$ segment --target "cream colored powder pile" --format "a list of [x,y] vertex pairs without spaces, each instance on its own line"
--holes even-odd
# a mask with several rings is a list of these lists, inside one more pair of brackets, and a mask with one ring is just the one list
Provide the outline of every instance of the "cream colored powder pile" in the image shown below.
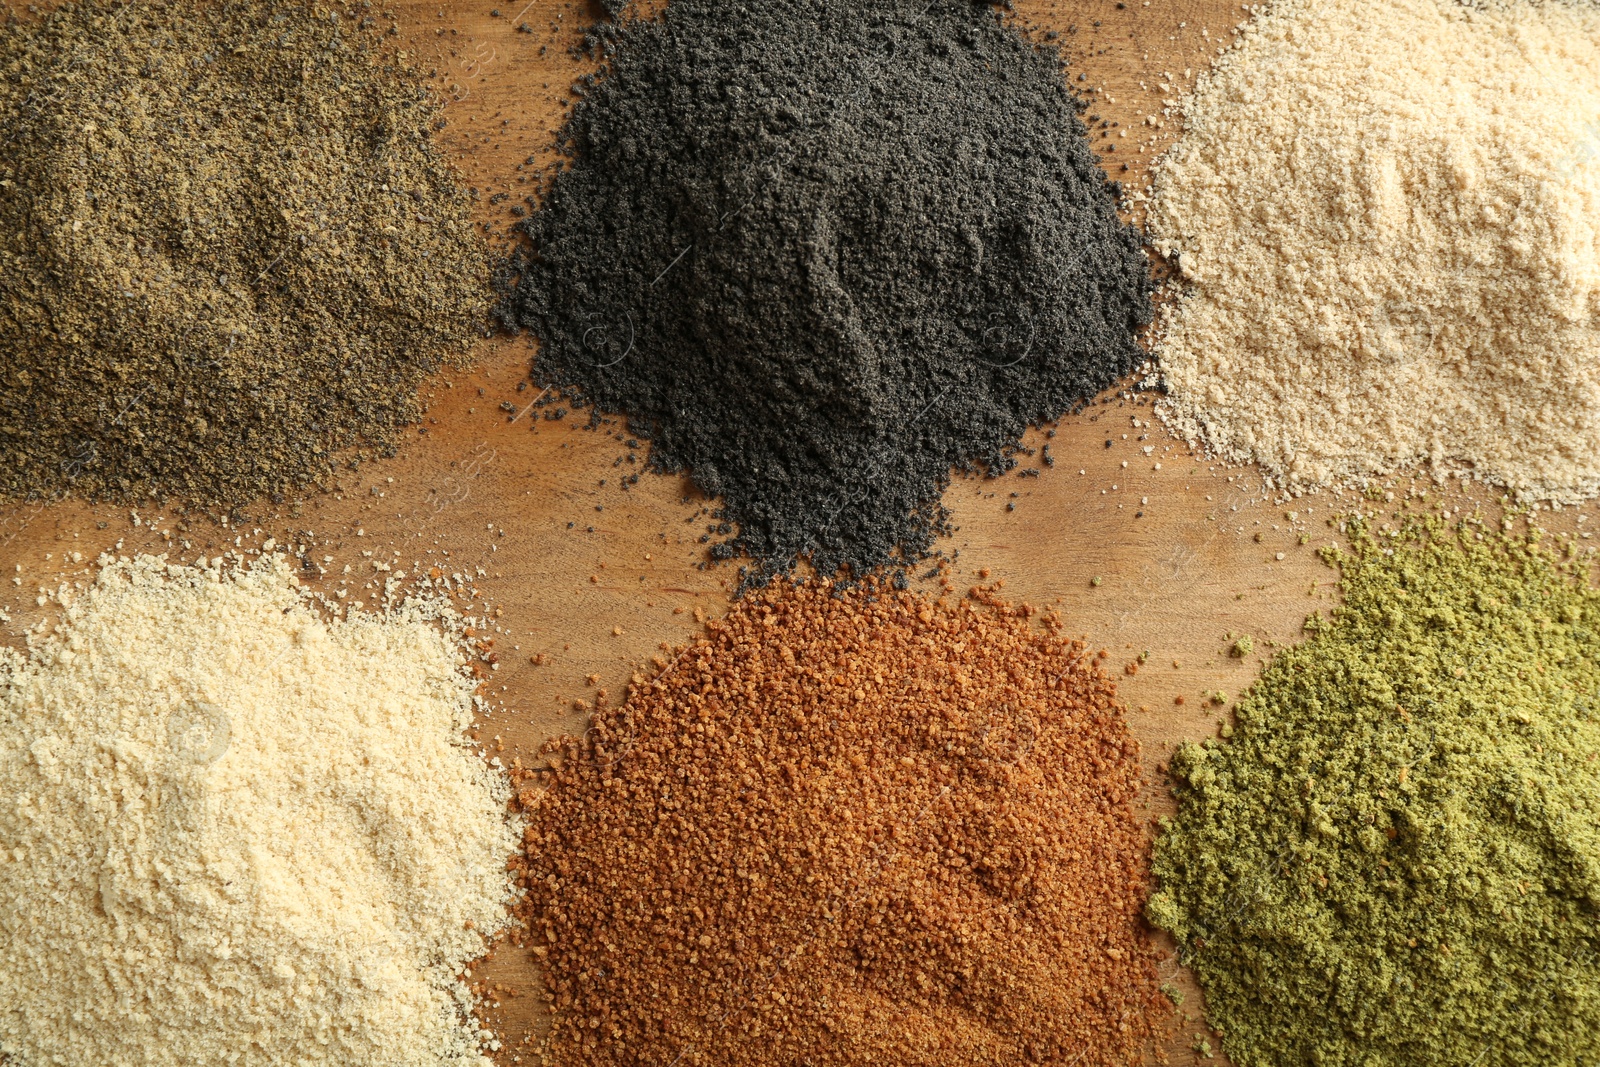
[[1156,168],[1149,225],[1159,251],[1178,255],[1184,294],[1166,315],[1159,346],[1160,378],[1170,393],[1163,413],[1177,433],[1230,461],[1257,461],[1282,485],[1342,483],[1421,464],[1502,484],[1524,498],[1574,501],[1600,491],[1600,7],[1592,3],[1429,0],[1288,0],[1267,5],[1186,105],[1186,133]]
[[108,564],[48,637],[36,637],[29,652],[0,651],[0,1048],[16,1066],[321,1065],[392,1067],[487,1064],[460,971],[507,922],[511,890],[505,865],[520,837],[505,811],[509,788],[467,745],[473,694],[455,645],[421,606],[327,623],[314,611],[280,559],[245,568],[173,567],[148,557]]

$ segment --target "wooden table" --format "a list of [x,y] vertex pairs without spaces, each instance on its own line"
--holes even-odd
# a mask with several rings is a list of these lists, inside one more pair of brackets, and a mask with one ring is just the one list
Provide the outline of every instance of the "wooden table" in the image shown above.
[[[531,357],[525,340],[484,342],[473,371],[443,374],[431,384],[427,434],[411,436],[397,459],[366,465],[333,493],[251,512],[244,542],[312,545],[311,556],[331,555],[329,585],[346,562],[373,574],[364,553],[432,562],[479,577],[480,603],[506,631],[490,689],[509,711],[495,714],[483,738],[503,760],[531,762],[547,737],[583,729],[575,703],[602,687],[619,696],[636,665],[697,633],[696,610],[712,617],[727,610],[734,566],[705,567],[703,500],[682,479],[647,476],[629,491],[619,490],[613,463],[624,451],[614,439],[565,421],[507,416],[502,402],[522,410],[534,391],[518,391]],[[1158,771],[1176,743],[1213,734],[1228,711],[1206,694],[1244,690],[1275,643],[1296,641],[1307,613],[1332,607],[1334,577],[1315,552],[1333,539],[1326,520],[1358,503],[1352,492],[1281,502],[1255,471],[1212,465],[1163,432],[1147,400],[1119,391],[1055,428],[1054,465],[1036,478],[957,478],[946,495],[957,530],[940,548],[961,550],[953,573],[961,592],[985,571],[1015,600],[1058,607],[1072,629],[1111,651],[1115,670],[1148,650],[1148,663],[1120,683],[1149,777],[1146,802],[1151,817],[1172,809]],[[479,188],[481,219],[503,234],[551,151],[571,83],[585,65],[569,51],[594,13],[587,4],[554,0],[400,0],[394,4],[409,53],[449,101],[443,138],[468,184]],[[1016,18],[1038,32],[1057,31],[1091,116],[1121,124],[1095,136],[1108,172],[1136,192],[1179,123],[1162,103],[1186,91],[1246,15],[1239,4],[1215,0],[1020,0]],[[215,554],[239,532],[160,509],[143,509],[137,527],[126,509],[70,503],[0,507],[0,573],[24,579],[0,592],[10,642],[45,614],[34,597],[67,574],[86,578],[100,551],[170,551],[175,559]],[[506,1064],[540,1022],[536,974],[526,953],[505,945],[479,969],[478,978],[514,990],[484,1017],[503,1038]],[[1175,1063],[1225,1063],[1196,1057],[1200,999],[1188,975],[1168,966],[1189,996],[1161,1050]],[[1431,499],[1460,504],[1462,486],[1426,484]],[[1235,659],[1226,650],[1243,633],[1254,638],[1255,654]],[[1468,499],[1492,501],[1495,494],[1468,486]],[[1403,478],[1389,487],[1402,496],[1413,483]]]

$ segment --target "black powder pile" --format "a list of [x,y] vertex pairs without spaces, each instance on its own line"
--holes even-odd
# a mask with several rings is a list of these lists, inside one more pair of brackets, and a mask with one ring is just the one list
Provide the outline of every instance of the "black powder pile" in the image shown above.
[[1148,266],[1135,233],[1116,217],[1113,188],[1095,163],[1057,52],[1031,43],[988,4],[966,0],[672,0],[660,17],[603,23],[590,37],[605,59],[561,134],[571,164],[553,178],[540,210],[522,224],[530,244],[502,274],[500,317],[540,341],[534,378],[601,411],[626,414],[633,432],[650,438],[655,469],[687,472],[706,493],[721,496],[730,539],[713,547],[717,559],[748,553],[760,579],[807,557],[824,573],[912,561],[946,526],[940,495],[953,470],[1007,471],[1026,427],[1057,418],[1131,370],[1140,356],[1134,333],[1150,319]]
[[0,495],[50,498],[69,493],[133,503],[152,495],[212,507],[297,491],[326,482],[340,460],[389,450],[401,429],[418,416],[417,385],[483,331],[490,302],[488,258],[468,219],[470,200],[430,140],[439,112],[420,85],[383,47],[388,23],[307,4],[260,1],[198,5],[92,0],[28,21],[0,21]]

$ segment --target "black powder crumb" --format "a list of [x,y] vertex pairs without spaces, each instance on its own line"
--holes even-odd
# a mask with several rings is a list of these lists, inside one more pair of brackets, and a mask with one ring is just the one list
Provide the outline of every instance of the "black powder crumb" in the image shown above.
[[1136,330],[1151,319],[1149,271],[1134,231],[1117,219],[1111,190],[1091,151],[1056,50],[1031,44],[986,3],[913,0],[787,0],[731,5],[714,0],[674,0],[660,17],[602,24],[589,32],[607,66],[584,84],[560,140],[571,161],[551,182],[540,210],[518,225],[530,244],[501,270],[499,316],[541,342],[533,377],[568,398],[627,415],[629,432],[650,439],[652,468],[687,472],[706,494],[722,496],[737,535],[713,547],[713,558],[754,557],[744,583],[760,582],[808,557],[821,573],[908,565],[948,527],[940,496],[953,470],[1004,473],[1026,427],[1059,418],[1135,367]]

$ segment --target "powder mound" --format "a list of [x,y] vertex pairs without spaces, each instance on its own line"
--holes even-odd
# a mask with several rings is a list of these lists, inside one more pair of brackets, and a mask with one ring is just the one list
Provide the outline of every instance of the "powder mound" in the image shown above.
[[413,602],[388,614],[323,621],[279,558],[248,569],[168,566],[161,558],[108,562],[49,637],[34,636],[29,651],[0,650],[0,1056],[17,1067],[51,1064],[384,1065],[486,1067],[469,993],[456,976],[510,920],[507,866],[522,829],[505,814],[510,789],[467,746],[473,690],[456,642],[436,622],[447,606]]
[[1534,547],[1467,525],[1458,533],[1415,521],[1378,532],[1356,525],[1352,553],[1338,557],[1345,603],[1330,620],[1309,622],[1310,640],[1277,656],[1239,706],[1232,742],[1185,746],[1171,761],[1180,811],[1158,843],[1151,919],[1172,932],[1205,991],[1209,1017],[1238,1067],[1488,1064],[1516,1067],[1592,1064],[1600,1053],[1600,595],[1587,581],[1587,564],[1561,568]]
[[554,179],[541,209],[522,224],[532,247],[503,273],[500,317],[538,338],[535,378],[628,418],[632,431],[651,440],[655,468],[686,472],[708,495],[721,496],[732,539],[713,548],[717,559],[749,554],[762,578],[808,556],[825,575],[917,557],[946,524],[939,498],[952,469],[1006,471],[1026,427],[1057,418],[1132,369],[1141,354],[1133,335],[1150,318],[1148,266],[1134,232],[1120,221],[1053,50],[1035,48],[985,3],[904,0],[788,0],[732,5],[711,0],[674,0],[660,18],[601,26],[594,36],[607,58],[601,78],[587,85],[560,137],[573,162]]
[[852,589],[776,582],[739,605],[651,682],[639,675],[624,706],[598,709],[588,734],[560,748],[553,786],[532,813],[526,840],[531,928],[553,1006],[552,1060],[593,1064],[813,1065],[1125,1064],[1139,1051],[1163,1008],[1153,949],[1139,920],[1147,889],[1144,833],[1132,805],[1142,786],[1135,746],[1110,683],[1079,643],[1030,628],[1023,613],[989,601],[935,602],[870,581]]
[[429,139],[438,111],[410,74],[381,53],[363,21],[311,4],[234,1],[204,5],[88,0],[31,21],[0,20],[0,495],[53,498],[67,493],[136,503],[152,494],[201,505],[231,505],[324,483],[341,457],[390,451],[399,429],[418,417],[418,382],[466,345],[488,319],[488,259],[468,220],[469,202]]
[[1272,4],[1200,85],[1186,107],[1187,131],[1156,169],[1149,229],[1160,251],[1178,258],[1183,296],[1162,322],[1160,380],[1171,395],[1162,412],[1177,432],[1228,460],[1259,462],[1277,482],[1296,487],[1348,482],[1415,466],[1485,479],[1527,497],[1571,502],[1600,492],[1600,12],[1593,4],[1415,0],[1294,0]]

